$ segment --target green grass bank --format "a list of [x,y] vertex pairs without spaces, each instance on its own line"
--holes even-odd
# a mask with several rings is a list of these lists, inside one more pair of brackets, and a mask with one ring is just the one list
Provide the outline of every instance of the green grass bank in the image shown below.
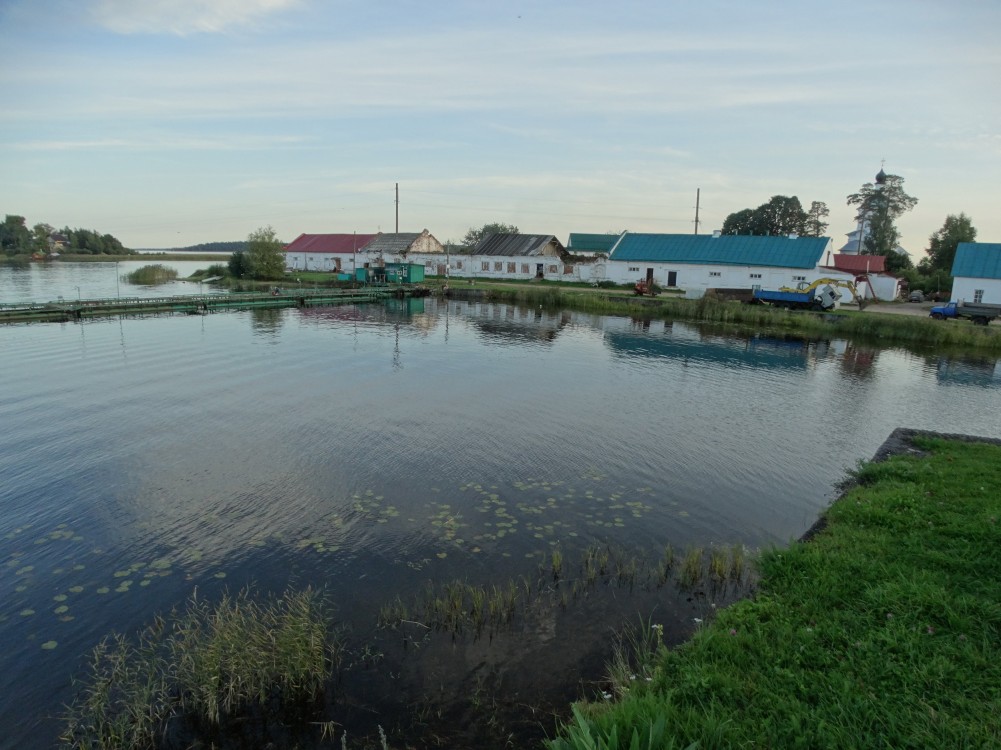
[[783,310],[764,305],[751,305],[705,297],[695,300],[665,295],[652,298],[593,289],[583,290],[554,286],[484,285],[477,283],[474,292],[462,287],[453,291],[456,295],[479,294],[485,299],[544,307],[550,309],[571,309],[598,314],[625,315],[638,318],[683,320],[710,324],[725,330],[775,333],[779,335],[792,334],[810,337],[840,337],[858,339],[881,345],[903,345],[915,347],[970,349],[980,351],[1001,352],[1001,325],[981,327],[966,321],[937,321],[930,318],[875,313],[844,309],[831,313]]
[[898,453],[859,467],[850,486],[825,514],[808,540],[764,553],[759,561],[761,580],[756,596],[723,610],[682,646],[670,651],[645,636],[633,640],[634,648],[611,668],[611,688],[593,702],[575,705],[573,718],[547,746],[552,750],[630,748],[976,748],[1001,746],[1001,445],[897,430]]

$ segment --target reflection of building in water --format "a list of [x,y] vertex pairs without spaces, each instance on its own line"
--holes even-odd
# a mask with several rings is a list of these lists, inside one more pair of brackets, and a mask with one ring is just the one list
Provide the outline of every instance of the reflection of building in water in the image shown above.
[[986,387],[1001,387],[1001,360],[989,359],[955,359],[943,357],[935,362],[937,379],[940,383]]
[[767,369],[806,369],[811,362],[825,353],[817,348],[826,349],[826,342],[808,342],[804,340],[759,336],[745,338],[686,335],[685,327],[675,324],[661,336],[617,330],[606,330],[604,340],[612,351],[625,356],[662,358],[688,364],[702,364],[720,367]]
[[572,321],[573,315],[568,311],[551,311],[538,308],[499,303],[454,300],[447,303],[449,312],[460,316],[472,323],[481,334],[497,341],[522,341],[551,342],[555,340],[562,329]]
[[839,367],[843,374],[858,378],[865,377],[871,377],[874,373],[874,366],[878,358],[879,350],[869,347],[859,346],[853,342],[845,340],[835,340],[830,344],[831,352],[837,359]]

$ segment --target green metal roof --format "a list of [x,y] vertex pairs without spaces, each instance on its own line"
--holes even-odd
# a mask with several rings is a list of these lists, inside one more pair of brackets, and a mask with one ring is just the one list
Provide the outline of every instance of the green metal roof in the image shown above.
[[1001,243],[985,243],[963,242],[958,244],[951,275],[958,277],[1001,279]]
[[618,239],[620,235],[614,234],[599,234],[577,233],[570,233],[568,241],[567,249],[572,252],[583,252],[608,253]]
[[733,235],[638,234],[624,233],[612,249],[610,260],[642,262],[735,265],[812,269],[817,266],[831,240],[825,237],[754,236]]

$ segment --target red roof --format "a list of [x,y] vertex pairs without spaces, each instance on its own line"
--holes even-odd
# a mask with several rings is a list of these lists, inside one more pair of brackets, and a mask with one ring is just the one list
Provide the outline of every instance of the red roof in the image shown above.
[[350,254],[356,251],[362,251],[378,234],[302,234],[284,248],[286,252],[323,253],[328,254]]
[[876,273],[884,273],[886,269],[885,264],[886,256],[870,255],[834,254],[834,267],[839,270],[856,274],[869,272]]

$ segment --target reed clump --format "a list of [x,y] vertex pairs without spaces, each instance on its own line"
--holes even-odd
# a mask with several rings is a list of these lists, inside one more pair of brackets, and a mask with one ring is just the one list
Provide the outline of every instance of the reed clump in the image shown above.
[[166,283],[174,280],[178,277],[178,273],[175,269],[159,264],[152,264],[140,268],[125,275],[124,277],[127,282],[139,285],[157,285]]
[[95,648],[73,705],[69,707],[61,742],[67,748],[158,748],[206,740],[217,744],[235,736],[257,735],[264,744],[272,731],[286,732],[297,726],[307,733],[314,728],[310,722],[322,700],[324,686],[338,660],[340,645],[321,596],[311,588],[260,601],[252,598],[248,589],[214,603],[192,596],[184,610],[156,620],[133,640],[120,635],[110,636]]

